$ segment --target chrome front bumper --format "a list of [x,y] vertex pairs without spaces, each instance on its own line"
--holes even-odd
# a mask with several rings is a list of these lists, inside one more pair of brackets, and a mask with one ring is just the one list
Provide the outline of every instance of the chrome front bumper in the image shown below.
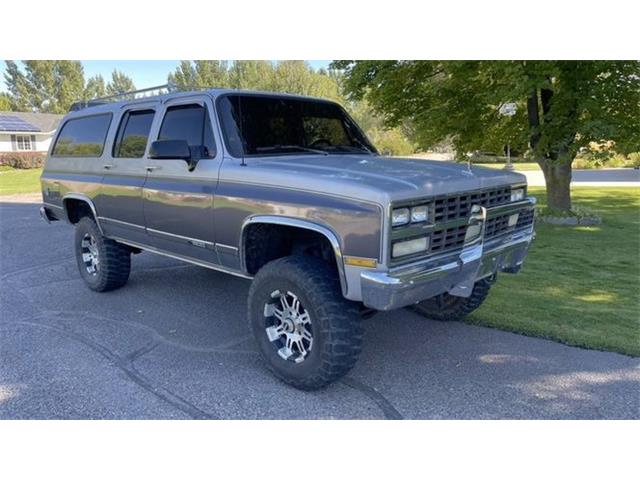
[[484,227],[487,219],[502,215],[529,210],[535,208],[535,198],[530,197],[522,201],[491,208],[478,207],[478,211],[470,216],[469,223],[479,225],[481,233],[478,237],[465,241],[462,250],[454,254],[446,254],[423,261],[395,268],[388,271],[363,271],[360,276],[363,303],[368,307],[379,310],[390,310],[407,306],[446,292],[457,296],[466,297],[470,296],[475,282],[499,272],[515,273],[520,270],[528,251],[529,246],[534,237],[534,225],[509,232],[497,238],[484,242]]

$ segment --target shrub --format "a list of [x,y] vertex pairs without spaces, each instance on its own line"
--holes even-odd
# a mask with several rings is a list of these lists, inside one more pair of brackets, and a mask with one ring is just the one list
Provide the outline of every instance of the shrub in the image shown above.
[[0,154],[0,165],[3,165],[18,169],[26,169],[39,168],[43,167],[46,154],[35,152],[5,152]]

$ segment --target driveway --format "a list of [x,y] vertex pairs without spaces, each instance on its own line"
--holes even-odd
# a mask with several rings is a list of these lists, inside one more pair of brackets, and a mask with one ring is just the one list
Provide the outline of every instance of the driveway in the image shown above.
[[346,379],[319,392],[300,392],[277,381],[263,367],[248,334],[245,310],[248,281],[145,253],[133,257],[133,271],[127,287],[103,295],[89,291],[79,279],[71,249],[72,229],[60,222],[48,226],[38,216],[36,203],[5,203],[0,205],[0,418],[371,418],[375,419],[506,418],[640,418],[640,368],[638,359],[612,353],[582,350],[547,341],[460,323],[445,324],[426,320],[406,310],[380,314],[365,322],[365,345],[360,361]]

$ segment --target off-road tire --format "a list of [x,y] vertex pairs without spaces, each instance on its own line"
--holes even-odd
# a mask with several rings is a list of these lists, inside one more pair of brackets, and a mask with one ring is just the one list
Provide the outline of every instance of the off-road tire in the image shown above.
[[459,321],[475,310],[480,307],[488,295],[493,281],[486,278],[475,283],[471,296],[467,298],[453,296],[447,293],[444,293],[433,298],[425,300],[411,307],[412,310],[429,319],[440,321]]
[[[75,231],[74,250],[80,275],[90,289],[99,292],[104,292],[120,288],[126,284],[129,277],[131,265],[129,248],[103,236],[93,219],[89,217],[83,217],[76,225]],[[98,253],[99,263],[97,271],[92,274],[88,272],[82,256],[82,242],[87,234],[94,238]]]
[[[281,258],[267,263],[256,275],[249,291],[248,314],[250,326],[262,357],[268,369],[279,379],[299,389],[312,390],[322,388],[344,376],[355,364],[361,350],[363,330],[357,304],[344,299],[335,269],[322,260],[315,257],[302,255]],[[274,344],[269,339],[265,330],[266,326],[265,305],[270,302],[274,291],[290,292],[296,295],[305,309],[310,315],[313,332],[313,345],[301,363],[295,363],[280,356]]]

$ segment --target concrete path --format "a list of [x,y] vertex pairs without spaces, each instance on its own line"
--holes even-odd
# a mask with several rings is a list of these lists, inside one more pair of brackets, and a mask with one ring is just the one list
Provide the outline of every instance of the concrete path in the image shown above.
[[[623,187],[640,187],[640,170],[630,169],[623,169],[580,170],[573,170],[572,175],[572,185],[577,186]],[[546,186],[542,171],[524,171],[519,173],[526,175],[529,186]]]

